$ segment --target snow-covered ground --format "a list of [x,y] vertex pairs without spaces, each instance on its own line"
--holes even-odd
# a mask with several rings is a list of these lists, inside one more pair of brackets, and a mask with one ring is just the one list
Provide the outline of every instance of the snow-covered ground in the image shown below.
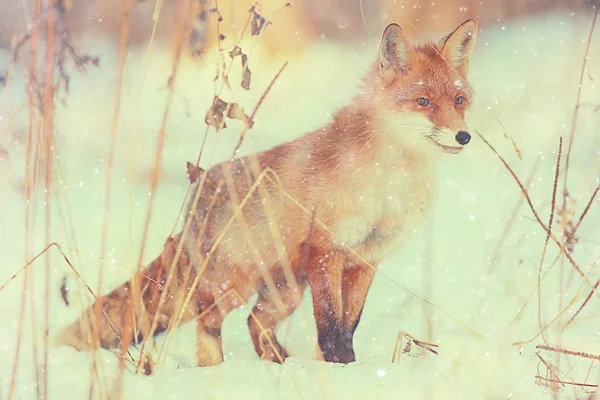
[[[246,326],[248,307],[230,313],[223,328],[226,361],[218,367],[195,368],[195,328],[189,325],[179,328],[164,364],[149,377],[125,372],[123,399],[160,399],[343,399],[550,399],[550,390],[536,384],[535,375],[547,376],[535,352],[541,336],[519,348],[510,344],[532,338],[539,330],[537,295],[533,296],[518,321],[511,323],[537,285],[537,271],[546,236],[525,203],[519,208],[507,234],[503,233],[521,196],[519,188],[500,162],[477,136],[461,155],[444,157],[439,169],[439,184],[435,208],[422,232],[382,266],[370,292],[354,342],[358,363],[342,366],[315,361],[316,337],[310,295],[277,334],[293,355],[282,366],[260,362],[254,352]],[[167,92],[166,85],[172,63],[170,50],[154,47],[145,68],[146,47],[131,49],[127,57],[109,219],[104,219],[106,164],[115,103],[117,45],[88,36],[78,46],[101,58],[101,65],[84,73],[72,72],[72,89],[64,105],[57,105],[55,168],[50,240],[62,243],[69,258],[93,290],[97,289],[101,234],[107,223],[108,243],[102,294],[129,278],[137,261],[149,196],[149,184]],[[568,143],[583,53],[592,16],[564,13],[482,26],[471,64],[470,79],[479,97],[468,119],[471,131],[478,130],[490,140],[524,182],[538,164],[529,192],[542,220],[548,222],[559,136]],[[290,63],[265,100],[241,152],[261,150],[325,124],[332,111],[346,103],[377,50],[375,40],[343,46],[322,39]],[[167,125],[162,169],[143,261],[147,263],[159,253],[175,222],[187,188],[185,161],[195,161],[205,131],[204,115],[213,97],[214,58],[182,61]],[[22,71],[16,70],[13,84],[0,91],[1,144],[6,151],[0,157],[0,285],[45,246],[43,187],[35,198],[29,253],[25,252],[24,173],[27,125],[27,110]],[[45,257],[31,264],[25,315],[20,314],[23,275],[0,292],[0,399],[8,395],[20,317],[24,323],[15,398],[36,398],[35,368],[41,369],[41,335],[46,304]],[[600,112],[593,111],[600,103],[600,39],[596,33],[584,79],[578,127],[572,151],[569,186],[577,219],[600,180]],[[49,309],[51,335],[75,319],[92,300],[56,250],[51,250]],[[88,398],[91,355],[68,348],[49,349],[49,399]],[[562,267],[557,246],[550,242],[544,264],[545,277],[542,286],[542,321],[547,325],[576,294],[583,279],[565,262]],[[595,297],[558,339],[557,322],[544,333],[548,344],[600,355],[599,297]],[[572,257],[586,274],[600,255],[600,200],[596,199],[578,232],[579,239]],[[250,94],[238,93],[237,99],[250,111],[285,59],[264,58],[259,44],[251,58],[253,77]],[[390,360],[400,330],[439,346],[439,356],[405,357],[393,365]],[[241,127],[233,123],[226,129],[208,139],[202,165],[207,167],[230,156]],[[599,382],[598,364],[574,357],[562,357],[560,366],[564,380]],[[98,352],[105,389],[111,391],[119,362],[109,351]],[[500,120],[524,154],[521,163],[491,112]],[[559,398],[586,398],[582,390],[566,386],[558,393]],[[564,314],[563,323],[570,319],[590,290],[585,285],[576,303]],[[72,305],[66,308],[58,287],[66,275]],[[600,276],[597,268],[588,276],[593,285]],[[8,65],[8,56],[2,54],[0,72]],[[545,360],[556,362],[551,353],[540,351]],[[434,309],[411,293],[436,304]],[[32,342],[38,342],[36,361]],[[560,189],[556,207],[563,203]],[[556,218],[555,235],[561,236]]]

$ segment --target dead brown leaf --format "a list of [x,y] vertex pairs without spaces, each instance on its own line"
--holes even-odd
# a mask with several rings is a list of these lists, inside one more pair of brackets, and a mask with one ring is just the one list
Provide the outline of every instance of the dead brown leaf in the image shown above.
[[215,96],[213,104],[207,113],[205,120],[206,124],[210,126],[214,126],[218,131],[227,127],[225,120],[224,121],[226,109],[227,111],[226,117],[230,119],[235,119],[240,121],[244,124],[246,129],[251,129],[253,125],[253,121],[252,118],[245,114],[243,108],[237,103],[228,103],[224,101],[217,96]]
[[[239,46],[235,45],[233,49],[229,52],[229,56],[233,59],[238,56],[241,56],[241,60],[243,72],[242,75],[241,87],[246,90],[249,90],[250,85],[251,81],[251,72],[248,65],[248,57],[242,50]],[[225,84],[230,88],[227,76],[224,76]]]
[[222,68],[221,70],[224,83],[225,83],[229,90],[231,90],[231,87],[229,81],[229,77],[227,73],[227,68],[224,58]]
[[251,129],[253,126],[253,120],[249,116],[245,114],[243,108],[237,103],[232,103],[228,112],[227,117],[233,119],[239,120],[245,125],[246,129]]
[[242,66],[244,70],[242,75],[242,79],[241,84],[242,88],[246,90],[249,90],[251,79],[251,72],[248,66],[248,58],[246,54],[242,54]]
[[144,371],[144,375],[148,376],[152,374],[153,372],[153,360],[151,356],[151,354],[147,354],[146,356],[145,354],[144,367],[143,365]]
[[61,281],[60,290],[61,296],[66,306],[69,306],[70,304],[69,300],[68,299],[68,289],[66,285],[66,277],[65,275]]
[[229,52],[229,56],[233,59],[237,56],[242,55],[243,53],[240,47],[236,45],[234,45],[233,49]]
[[188,177],[190,181],[190,183],[195,183],[199,178],[204,171],[203,169],[190,162],[187,162],[187,169]]
[[205,119],[205,123],[210,126],[214,126],[218,132],[221,129],[226,128],[226,124],[224,120],[224,113],[228,105],[228,103],[224,101],[217,96],[215,96],[212,105],[209,109],[206,115]]
[[251,19],[251,35],[254,36],[259,35],[264,28],[269,22],[263,16],[258,13],[255,6],[252,6],[250,10],[248,11],[252,14]]

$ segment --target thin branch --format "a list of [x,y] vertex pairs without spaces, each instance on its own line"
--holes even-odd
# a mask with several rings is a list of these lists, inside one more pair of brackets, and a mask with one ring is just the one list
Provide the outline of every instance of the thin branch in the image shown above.
[[[286,61],[271,81],[264,92],[263,92],[250,117],[253,122],[255,115],[256,115],[266,96],[269,92],[274,84],[288,64],[288,62]],[[233,151],[232,158],[236,155],[249,129],[248,125],[245,125],[241,133],[240,138],[238,142]]]
[[564,200],[563,207],[565,207],[566,200],[569,195],[567,184],[569,173],[570,159],[572,147],[578,122],[578,117],[579,109],[581,105],[580,102],[584,77],[586,69],[591,42],[600,10],[600,7],[594,7],[595,9],[592,22],[588,36],[586,48],[584,54],[577,93],[576,104],[574,108],[571,128],[568,148],[566,156],[565,165],[564,185],[563,190]]
[[598,384],[590,384],[574,382],[563,381],[561,380],[556,380],[548,378],[545,378],[538,375],[536,375],[535,378],[548,382],[555,383],[559,383],[565,385],[579,386],[583,387],[598,388]]
[[[559,248],[562,254],[564,254],[572,266],[584,279],[590,288],[593,288],[593,286],[581,269],[565,248],[565,247],[551,232],[541,219],[537,211],[533,205],[528,192],[512,169],[504,159],[486,139],[476,130],[475,131],[478,135],[500,160],[512,176],[524,195],[533,214],[538,223],[546,233],[550,235],[551,238]],[[596,294],[600,297],[600,295],[597,291]]]
[[587,214],[597,195],[600,190],[600,185],[598,185],[590,198],[579,219],[573,230],[573,236],[581,224],[584,218]]
[[[560,170],[560,166],[562,151],[562,146],[563,142],[562,137],[560,137],[558,155],[556,165],[554,183],[553,188],[550,214],[547,233],[543,249],[538,268],[538,272],[537,276],[538,280],[538,321],[541,330],[543,328],[542,315],[542,290],[541,279],[543,263],[547,252],[548,244],[550,239],[555,209],[558,181]],[[542,333],[542,338],[546,341],[544,336]]]

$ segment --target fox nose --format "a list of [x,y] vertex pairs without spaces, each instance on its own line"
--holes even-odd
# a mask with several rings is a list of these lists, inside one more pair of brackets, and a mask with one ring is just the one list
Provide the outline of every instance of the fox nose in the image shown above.
[[455,138],[458,143],[463,146],[469,143],[471,139],[471,135],[468,132],[464,131],[460,131],[456,134]]

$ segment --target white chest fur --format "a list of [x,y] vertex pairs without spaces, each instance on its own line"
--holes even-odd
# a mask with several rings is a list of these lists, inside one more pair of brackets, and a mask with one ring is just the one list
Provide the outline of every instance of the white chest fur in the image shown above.
[[340,247],[348,246],[360,252],[366,252],[365,258],[379,258],[397,250],[403,241],[418,228],[430,207],[433,187],[432,167],[425,162],[416,164],[412,162],[407,165],[396,158],[386,161],[386,157],[381,157],[378,161],[360,171],[353,171],[352,176],[353,180],[347,187],[344,200],[346,211],[333,228],[333,242]]

